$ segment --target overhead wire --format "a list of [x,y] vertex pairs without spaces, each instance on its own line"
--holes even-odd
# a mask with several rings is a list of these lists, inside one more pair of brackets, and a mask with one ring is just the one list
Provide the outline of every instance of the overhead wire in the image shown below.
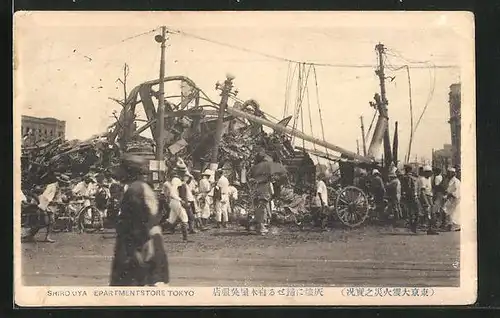
[[[299,66],[299,75],[298,88],[297,101],[295,109],[294,123],[293,128],[296,129],[298,117],[303,115],[302,109],[302,105],[305,94],[305,89],[307,88],[309,76],[311,71],[312,66],[309,65],[309,67],[306,73],[306,65],[307,64],[303,63]],[[304,128],[302,125],[302,133]],[[303,77],[304,72],[305,73],[305,77]],[[301,121],[303,121],[303,118],[301,118]]]
[[46,61],[45,64],[48,64],[68,59],[76,55],[87,58],[87,59],[92,60],[94,59],[94,54],[100,51],[129,41],[155,32],[161,28],[156,26],[156,28],[130,36],[115,42],[99,47],[93,51],[85,53],[81,53],[75,49],[73,50],[71,54]]
[[[314,139],[313,123],[312,120],[312,116],[310,104],[309,92],[309,88],[307,85],[306,91],[306,95],[308,110],[309,123],[310,127],[311,135]],[[314,144],[313,142],[313,148],[316,152],[317,151],[315,142]]]
[[[373,68],[373,64],[349,64],[329,63],[323,62],[305,61],[301,61],[288,58],[259,51],[242,47],[211,39],[177,29],[167,27],[168,33],[194,38],[203,41],[234,49],[253,54],[262,56],[267,58],[272,59],[283,62],[289,62],[296,63],[305,64],[324,67],[343,68]],[[457,68],[457,65],[440,65],[439,68]],[[411,67],[418,68],[425,68],[427,67],[415,66]]]
[[[409,59],[404,56],[398,51],[394,49],[390,49],[385,53],[391,56],[398,58],[408,63],[423,64],[431,65],[427,68],[429,72],[430,86],[429,94],[425,103],[422,111],[415,125],[413,125],[413,114],[412,91],[411,87],[410,66],[408,65],[397,68],[394,68],[392,65],[388,68],[394,70],[392,71],[397,71],[403,68],[406,68],[407,74],[409,94],[410,118],[410,138],[409,142],[408,151],[405,157],[409,162],[411,155],[411,149],[413,138],[430,103],[434,94],[436,81],[436,66],[431,60],[421,61],[417,60]],[[434,71],[431,74],[431,69]]]
[[284,102],[283,117],[285,117],[287,113],[288,109],[288,99],[289,87],[291,68],[291,62],[288,63],[285,85],[285,95]]
[[[431,66],[428,68],[430,80],[430,90],[422,111],[412,131],[412,137],[418,128],[423,117],[431,101],[434,94],[436,81],[436,65],[432,61],[428,60],[422,61],[409,59],[404,56],[398,51],[394,49],[390,49],[388,54],[395,57],[399,58],[404,61],[408,63],[421,64],[426,64]],[[431,73],[431,69],[434,71]],[[409,75],[409,70],[408,73]]]
[[297,71],[298,68],[298,64],[289,62],[289,70],[291,70],[293,64],[293,72],[292,70],[291,75],[290,77],[288,72],[287,74],[287,78],[285,90],[285,105],[284,110],[283,117],[287,117],[289,108],[290,100],[290,95],[292,87],[293,80],[295,79],[295,75]]

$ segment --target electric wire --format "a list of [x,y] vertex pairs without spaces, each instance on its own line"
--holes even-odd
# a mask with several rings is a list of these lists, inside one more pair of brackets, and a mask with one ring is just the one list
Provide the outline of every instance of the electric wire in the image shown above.
[[[302,61],[295,60],[255,50],[242,47],[211,39],[180,30],[167,27],[168,32],[170,33],[188,37],[230,48],[257,55],[283,62],[290,62],[295,63],[312,65],[316,66],[338,68],[373,68],[373,64],[351,64],[329,63],[324,62]],[[443,68],[457,68],[457,65],[440,65],[436,67]],[[412,66],[412,68],[426,68],[428,67],[416,66]]]

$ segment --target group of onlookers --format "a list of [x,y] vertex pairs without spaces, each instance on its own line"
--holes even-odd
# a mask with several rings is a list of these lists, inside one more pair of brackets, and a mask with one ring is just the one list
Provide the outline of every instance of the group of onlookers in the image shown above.
[[[425,228],[428,235],[437,235],[441,231],[460,230],[459,212],[460,194],[460,181],[457,177],[455,168],[451,167],[447,168],[446,175],[442,174],[441,169],[437,168],[432,169],[431,165],[421,165],[416,172],[412,165],[405,165],[403,174],[394,167],[388,170],[386,182],[378,169],[372,169],[370,176],[365,169],[359,169],[354,184],[372,197],[375,207],[374,217],[383,222],[388,222],[392,220],[407,220],[408,225],[412,232],[416,233],[419,228]],[[313,201],[313,210],[324,210],[328,205],[328,189],[324,181],[325,175],[319,172],[317,179],[315,197]],[[324,222],[320,225],[324,228]]]

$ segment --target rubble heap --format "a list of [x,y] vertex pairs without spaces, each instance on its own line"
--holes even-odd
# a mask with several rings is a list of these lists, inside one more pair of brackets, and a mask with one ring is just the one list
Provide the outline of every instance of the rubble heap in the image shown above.
[[92,172],[105,172],[117,165],[120,152],[117,146],[113,144],[109,144],[105,138],[98,136],[85,141],[65,141],[57,139],[30,147],[22,147],[21,164],[21,180],[23,189],[29,189],[37,185],[45,185],[51,173],[55,172],[67,175],[71,179],[78,179],[82,176]]

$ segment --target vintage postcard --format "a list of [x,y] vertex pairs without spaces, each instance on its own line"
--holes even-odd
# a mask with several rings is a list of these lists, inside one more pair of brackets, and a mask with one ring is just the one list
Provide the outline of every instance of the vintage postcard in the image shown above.
[[15,301],[18,306],[140,306],[322,305],[454,305],[475,303],[477,292],[477,273],[474,14],[463,12],[81,12],[16,12],[14,19],[14,233]]

